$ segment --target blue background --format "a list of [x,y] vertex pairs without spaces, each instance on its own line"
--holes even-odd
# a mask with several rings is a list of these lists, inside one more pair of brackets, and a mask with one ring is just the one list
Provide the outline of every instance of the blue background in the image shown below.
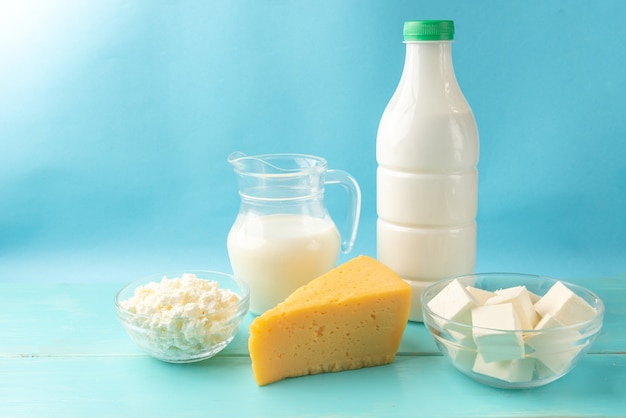
[[[626,1],[407,1],[335,0],[145,1],[136,0],[50,1],[0,0],[0,281],[123,281],[150,274],[195,268],[231,271],[224,241],[238,209],[237,183],[226,157],[235,149],[246,153],[299,152],[325,156],[331,167],[347,170],[359,181],[363,194],[362,221],[353,254],[375,255],[375,138],[380,117],[399,80],[404,60],[403,20],[453,18],[458,29],[453,53],[457,78],[476,115],[481,141],[477,271],[518,271],[571,279],[599,276],[626,277],[626,99]],[[341,191],[328,190],[329,208],[340,225],[346,203]]]

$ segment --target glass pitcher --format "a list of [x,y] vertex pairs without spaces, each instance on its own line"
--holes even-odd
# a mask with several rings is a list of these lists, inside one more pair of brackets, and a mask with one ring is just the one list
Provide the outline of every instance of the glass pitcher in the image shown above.
[[[326,160],[315,156],[299,154],[272,154],[249,156],[236,151],[228,157],[228,162],[233,165],[239,181],[240,209],[236,219],[228,235],[227,244],[231,266],[235,276],[247,283],[250,288],[250,311],[258,315],[278,304],[296,289],[336,266],[340,252],[350,253],[356,236],[360,214],[361,200],[360,189],[355,179],[345,171],[328,169]],[[348,219],[343,240],[324,203],[324,187],[328,184],[340,184],[349,194]]]

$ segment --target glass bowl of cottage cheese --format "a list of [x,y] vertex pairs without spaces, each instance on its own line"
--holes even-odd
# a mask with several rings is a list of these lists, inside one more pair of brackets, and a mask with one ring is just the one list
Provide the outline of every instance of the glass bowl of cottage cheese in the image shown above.
[[226,273],[211,271],[185,271],[141,279],[128,284],[117,293],[114,300],[118,318],[132,340],[143,350],[150,355],[162,361],[174,363],[185,363],[199,361],[215,356],[231,342],[237,333],[241,323],[249,308],[249,289],[247,285]]
[[421,296],[424,323],[442,352],[459,371],[481,383],[501,388],[522,389],[543,386],[564,376],[572,370],[588,351],[602,328],[604,309],[603,303],[596,294],[580,286],[552,278],[533,275],[510,273],[483,273],[457,277],[435,283],[426,288]]

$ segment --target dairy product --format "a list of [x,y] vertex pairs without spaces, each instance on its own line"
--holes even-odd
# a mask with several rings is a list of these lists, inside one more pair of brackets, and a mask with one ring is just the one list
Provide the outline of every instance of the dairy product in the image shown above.
[[[441,341],[454,341],[443,346],[447,354],[461,370],[471,371],[512,383],[548,378],[567,371],[580,352],[590,344],[588,337],[583,334],[587,322],[599,315],[597,310],[560,281],[555,282],[543,296],[531,292],[524,286],[515,286],[490,292],[470,286],[464,286],[455,278],[428,302],[428,308],[435,313],[452,321],[448,322],[435,317],[432,321],[440,327],[440,335],[447,336]],[[467,316],[468,309],[471,314],[469,322]]]
[[535,368],[535,360],[532,358],[526,358],[510,360],[506,360],[486,362],[480,353],[478,353],[472,368],[474,372],[493,377],[508,382],[526,382],[532,380]]
[[279,303],[295,290],[320,275],[335,267],[340,251],[340,236],[333,222],[328,218],[319,218],[301,215],[278,214],[256,217],[248,215],[242,225],[235,224],[228,236],[227,245],[231,263],[235,276],[250,286],[250,311],[259,315]]
[[478,350],[485,362],[505,360],[520,359],[524,357],[524,344],[521,332],[504,332],[502,331],[520,330],[520,323],[515,308],[512,303],[503,303],[495,305],[486,305],[475,308],[471,311],[473,328],[472,333]]
[[475,262],[475,255],[476,223],[472,221],[461,225],[449,226],[442,226],[429,228],[396,224],[388,221],[379,214],[377,222],[377,258],[400,274],[413,288],[413,298],[410,317],[412,321],[422,321],[420,297],[424,289],[437,280],[449,277],[453,277],[473,271]]
[[538,295],[532,292],[528,291],[527,292],[530,298],[533,305],[542,298]]
[[[584,344],[578,344],[578,340],[582,338],[580,332],[574,328],[565,328],[557,333],[528,333],[525,339],[525,343],[530,349],[528,356],[539,360],[553,373],[558,373],[567,368],[575,356],[584,348]],[[549,313],[539,321],[535,328],[536,332],[553,328],[564,327],[565,325]]]
[[495,295],[495,293],[478,288],[473,287],[471,286],[467,286],[466,289],[470,295],[474,298],[478,305],[482,305],[486,303],[486,301]]
[[445,320],[438,318],[433,318],[434,321],[442,324],[448,333],[452,334],[459,344],[467,346],[466,348],[475,346],[471,333],[471,327],[465,326],[459,324],[471,324],[471,309],[477,305],[476,300],[458,280],[453,280],[433,298],[429,301],[428,306],[431,311],[443,318],[454,321],[456,323],[449,323]]
[[457,367],[463,370],[472,370],[476,361],[477,352],[462,344],[461,346],[447,346],[447,353]]
[[549,314],[556,319],[565,325],[570,325],[586,321],[594,317],[597,313],[594,308],[560,282],[556,282],[542,298],[535,303],[534,307],[539,315],[545,316]]
[[486,301],[484,305],[495,305],[505,303],[511,303],[515,309],[516,315],[519,320],[520,329],[529,330],[533,329],[539,320],[539,317],[534,308],[530,295],[525,286],[516,286],[511,288],[496,290],[496,295]]
[[118,303],[125,312],[124,317],[126,324],[141,330],[129,333],[133,339],[140,339],[139,345],[143,347],[148,346],[152,351],[160,353],[162,357],[174,361],[178,358],[185,359],[212,346],[222,343],[225,334],[229,334],[233,325],[230,320],[233,313],[226,309],[240,301],[240,296],[228,289],[221,289],[216,281],[199,279],[195,274],[185,274],[180,277],[168,278],[164,276],[160,282],[152,282],[136,288],[133,296]]
[[430,300],[428,306],[433,312],[442,317],[456,322],[460,322],[470,324],[472,320],[471,313],[471,309],[477,305],[476,300],[458,280],[452,280],[449,284]]
[[408,319],[411,288],[393,271],[373,258],[359,256],[302,286],[279,304],[255,319],[250,326],[249,348],[254,376],[258,385],[265,385],[289,377],[359,368],[391,363],[395,357]]
[[405,63],[400,81],[383,114],[378,129],[376,146],[377,172],[377,257],[411,284],[413,296],[410,320],[422,321],[420,296],[424,288],[434,281],[469,273],[474,270],[476,247],[476,226],[478,178],[477,167],[479,146],[478,133],[472,111],[457,83],[452,62],[451,46],[454,35],[454,24],[450,21],[405,21],[404,36],[406,47]]

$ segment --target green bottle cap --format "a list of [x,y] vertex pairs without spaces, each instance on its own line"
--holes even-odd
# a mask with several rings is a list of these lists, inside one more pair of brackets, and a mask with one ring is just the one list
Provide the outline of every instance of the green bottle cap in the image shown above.
[[421,20],[417,21],[406,21],[404,24],[404,41],[430,41],[453,40],[455,31],[454,26],[454,22],[451,20]]

